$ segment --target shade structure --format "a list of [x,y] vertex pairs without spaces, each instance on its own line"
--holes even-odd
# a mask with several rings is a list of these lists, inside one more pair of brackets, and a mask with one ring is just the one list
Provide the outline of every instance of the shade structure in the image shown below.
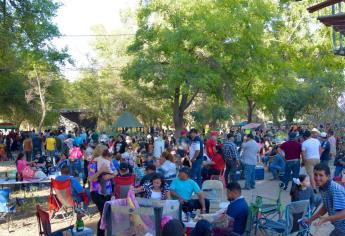
[[110,127],[114,129],[127,128],[143,128],[143,126],[134,115],[129,112],[126,111],[122,113],[116,121],[116,122]]
[[4,130],[9,129],[16,129],[18,128],[16,124],[8,122],[4,122],[0,123],[0,129],[6,129]]
[[259,123],[250,123],[242,127],[242,129],[255,129],[259,127],[260,126],[262,125]]

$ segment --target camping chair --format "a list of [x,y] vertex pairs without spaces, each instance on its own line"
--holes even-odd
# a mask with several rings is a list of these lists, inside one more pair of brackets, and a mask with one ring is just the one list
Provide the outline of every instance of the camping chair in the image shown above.
[[257,195],[255,201],[259,206],[258,206],[261,210],[261,212],[260,212],[264,217],[273,219],[277,214],[280,220],[282,217],[282,208],[281,197],[281,193],[284,187],[284,184],[280,182],[279,187],[278,195],[277,199],[270,198]]
[[[49,209],[54,210],[54,215],[53,219],[54,219],[59,215],[61,215],[65,221],[69,217],[73,216],[76,205],[75,201],[73,199],[72,195],[71,180],[69,179],[63,181],[59,181],[52,179],[51,180],[51,190],[49,200],[49,204],[55,206]],[[70,212],[69,209],[73,209]]]
[[115,198],[126,198],[130,187],[135,185],[135,175],[130,175],[132,176],[121,177],[123,176],[115,176],[114,179],[115,186],[114,187],[114,192]]
[[10,203],[10,191],[12,191],[8,188],[3,188],[5,189],[0,189],[0,219],[5,219],[7,223],[8,229],[9,232],[10,230],[10,226],[12,219],[13,215],[16,211],[16,207],[14,203]]
[[202,190],[204,194],[205,198],[209,199],[211,204],[211,208],[219,208],[219,204],[223,201],[224,195],[224,187],[222,182],[218,180],[207,180],[203,182],[202,186]]
[[49,213],[42,210],[40,206],[41,205],[36,205],[36,214],[38,222],[39,234],[41,236],[62,236],[64,231],[65,232],[70,231],[70,232],[72,235],[73,225],[56,231],[52,232],[51,228],[51,224],[49,218]]
[[[291,233],[296,233],[300,236],[305,236],[310,235],[310,230],[309,226],[302,227],[298,226],[297,232],[291,232],[293,228],[295,223],[303,218],[308,215],[309,211],[309,200],[303,200],[301,201],[291,202],[286,206],[285,211],[285,219],[272,220],[265,218],[260,218],[257,223],[257,226],[260,232],[267,234],[269,232],[286,236],[293,234]],[[299,219],[295,218],[298,217]]]
[[224,187],[226,187],[226,183],[224,175],[224,168],[220,173],[219,175],[211,175],[210,180],[218,180],[222,182]]

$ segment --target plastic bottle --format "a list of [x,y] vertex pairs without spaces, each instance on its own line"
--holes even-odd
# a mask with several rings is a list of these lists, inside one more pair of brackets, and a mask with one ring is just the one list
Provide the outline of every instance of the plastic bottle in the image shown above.
[[84,223],[81,216],[77,216],[76,225],[76,231],[79,232],[84,230]]

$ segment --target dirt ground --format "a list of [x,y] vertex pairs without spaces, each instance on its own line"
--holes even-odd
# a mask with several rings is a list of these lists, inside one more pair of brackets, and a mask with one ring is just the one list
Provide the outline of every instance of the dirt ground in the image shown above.
[[[34,236],[38,235],[38,224],[35,215],[35,205],[40,204],[45,209],[47,209],[47,201],[49,193],[49,187],[45,186],[38,189],[32,189],[32,191],[17,191],[10,195],[12,199],[17,197],[21,198],[25,198],[24,205],[17,207],[17,211],[14,216],[12,224],[10,226],[10,233],[7,229],[8,224],[3,220],[0,219],[0,236]],[[271,181],[271,175],[265,171],[265,180],[257,181],[256,189],[248,191],[244,190],[243,194],[249,204],[252,200],[257,195],[270,198],[277,198],[279,181]],[[85,218],[84,220],[86,227],[92,228],[95,234],[96,232],[96,227],[99,216],[94,205],[91,205],[90,210],[91,214],[91,218]],[[329,222],[319,227],[312,225],[312,234],[315,236],[326,236],[332,231],[333,227]],[[53,220],[52,225],[53,230],[65,227],[75,223],[75,218],[73,221],[69,220],[64,222],[60,220]],[[1,173],[15,168],[13,162],[0,162],[0,176]],[[282,191],[282,201],[284,205],[290,202],[289,191]],[[239,182],[243,185],[243,181]]]

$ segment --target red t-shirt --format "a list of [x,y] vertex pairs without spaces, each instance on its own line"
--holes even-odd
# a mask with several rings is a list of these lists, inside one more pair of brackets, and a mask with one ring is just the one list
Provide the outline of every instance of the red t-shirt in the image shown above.
[[302,146],[299,142],[291,140],[288,141],[283,143],[279,148],[285,152],[285,159],[288,160],[299,160],[302,150]]
[[215,148],[217,144],[216,140],[212,139],[214,138],[209,138],[206,142],[206,152],[207,154],[210,159],[213,159],[214,155],[215,155],[214,150],[214,146]]
[[217,153],[216,155],[215,153],[213,160],[211,160],[217,164],[213,165],[213,169],[220,171],[223,171],[225,167],[225,163],[221,155]]

